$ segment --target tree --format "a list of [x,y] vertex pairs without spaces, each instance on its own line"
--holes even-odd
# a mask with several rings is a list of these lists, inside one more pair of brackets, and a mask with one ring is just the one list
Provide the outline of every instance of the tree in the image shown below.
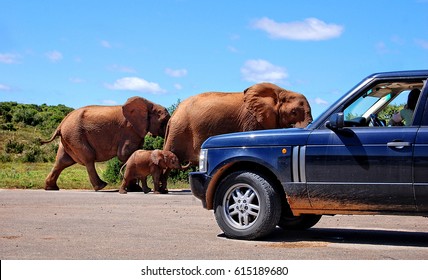
[[175,111],[181,102],[181,101],[179,98],[176,103],[172,104],[171,106],[167,108],[167,110],[170,114],[172,117],[172,115]]

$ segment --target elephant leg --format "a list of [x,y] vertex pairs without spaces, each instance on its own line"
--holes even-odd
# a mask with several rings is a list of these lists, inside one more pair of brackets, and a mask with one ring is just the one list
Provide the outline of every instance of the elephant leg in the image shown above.
[[85,164],[87,171],[89,175],[90,181],[95,191],[98,191],[104,188],[107,184],[107,183],[101,180],[96,171],[95,164],[94,162],[89,162]]
[[163,194],[167,194],[168,192],[167,186],[167,182],[171,169],[167,168],[164,172],[160,174],[160,186],[158,192]]
[[119,189],[119,193],[121,194],[125,194],[127,193],[126,189],[127,181],[124,179]]
[[138,183],[138,180],[136,179],[129,180],[126,175],[126,173],[125,172],[125,177],[119,189],[119,193],[124,194],[128,193],[127,192],[127,191],[132,192],[141,192],[142,190]]
[[142,188],[143,192],[147,194],[148,193],[152,190],[148,187],[147,182],[147,177],[143,177],[141,180],[142,184]]
[[45,190],[59,190],[59,187],[57,185],[57,180],[61,173],[64,169],[75,164],[76,163],[65,151],[62,145],[63,144],[59,144],[59,148],[58,149],[55,163],[52,169],[48,175],[45,180]]
[[132,180],[128,183],[127,188],[128,192],[142,192],[143,190],[140,186],[137,179],[133,180]]
[[153,176],[153,180],[154,186],[153,192],[156,194],[160,194],[161,193],[160,190],[160,183],[159,176]]
[[161,177],[163,174],[162,169],[161,172],[158,174],[153,176],[154,186],[154,193],[161,194],[167,194],[168,192],[168,191],[161,183]]
[[129,180],[127,180],[126,175],[123,179],[122,183],[119,188],[119,192],[120,194],[124,194],[128,193],[126,191],[126,187],[129,183]]

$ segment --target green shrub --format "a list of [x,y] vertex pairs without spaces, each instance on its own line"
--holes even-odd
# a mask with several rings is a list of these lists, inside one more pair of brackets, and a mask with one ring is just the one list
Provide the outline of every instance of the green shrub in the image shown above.
[[102,176],[105,181],[111,184],[115,184],[119,183],[122,180],[122,176],[120,174],[120,170],[123,164],[122,163],[117,157],[113,158],[107,162],[107,165],[105,171],[103,171]]
[[24,144],[13,139],[8,139],[5,145],[5,152],[11,154],[21,154],[24,150],[25,145]]
[[196,171],[196,167],[192,167],[188,169],[183,171],[184,170],[171,170],[170,174],[169,175],[170,180],[174,183],[181,182],[188,182],[189,174],[191,172]]
[[12,131],[16,131],[17,129],[15,128],[13,123],[4,123],[6,124],[1,124],[1,129],[3,130]]
[[36,162],[46,162],[48,161],[40,146],[32,144],[26,147],[22,157],[21,160],[23,162],[35,163]]
[[158,136],[159,137],[154,137],[150,135],[146,135],[142,149],[147,150],[153,150],[158,149],[162,150],[163,149],[164,139]]
[[4,163],[8,162],[12,162],[12,157],[9,155],[11,154],[3,153],[1,154],[0,155],[0,162]]

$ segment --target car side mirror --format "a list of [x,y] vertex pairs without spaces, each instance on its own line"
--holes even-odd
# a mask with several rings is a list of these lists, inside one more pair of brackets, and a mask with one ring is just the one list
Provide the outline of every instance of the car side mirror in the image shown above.
[[343,128],[344,126],[344,114],[342,113],[336,113],[332,115],[331,115],[329,119],[326,124],[326,127],[334,131],[335,130],[339,130]]

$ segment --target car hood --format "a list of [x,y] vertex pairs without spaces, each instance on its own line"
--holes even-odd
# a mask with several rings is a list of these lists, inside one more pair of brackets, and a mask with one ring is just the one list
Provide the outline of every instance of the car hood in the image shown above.
[[281,129],[263,130],[243,132],[224,134],[211,137],[204,142],[202,146],[203,149],[228,147],[239,147],[246,146],[244,147],[259,146],[273,146],[296,145],[305,145],[311,130],[304,128],[289,128],[287,129]]

